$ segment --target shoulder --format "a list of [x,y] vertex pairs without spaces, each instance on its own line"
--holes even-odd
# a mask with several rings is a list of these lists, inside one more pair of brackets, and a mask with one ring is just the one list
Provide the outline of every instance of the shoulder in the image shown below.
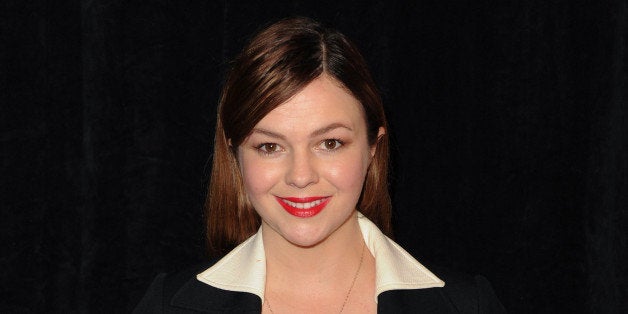
[[445,281],[445,285],[442,290],[443,294],[448,297],[460,313],[506,313],[504,308],[496,296],[492,287],[488,280],[484,277],[480,275],[470,275],[443,268],[435,267],[433,269],[437,275]]
[[383,313],[388,312],[393,313],[412,312],[412,309],[422,308],[428,313],[506,313],[506,311],[496,296],[488,280],[482,276],[478,275],[474,276],[454,271],[444,268],[431,266],[430,269],[433,273],[445,282],[445,286],[441,288],[415,289],[413,290],[396,290],[384,292],[378,297],[379,301],[379,312]]
[[215,261],[201,264],[173,273],[164,273],[157,275],[147,290],[143,298],[132,312],[136,314],[147,313],[169,313],[222,312],[259,312],[259,297],[246,293],[228,291],[215,288],[197,280],[196,275],[213,265]]

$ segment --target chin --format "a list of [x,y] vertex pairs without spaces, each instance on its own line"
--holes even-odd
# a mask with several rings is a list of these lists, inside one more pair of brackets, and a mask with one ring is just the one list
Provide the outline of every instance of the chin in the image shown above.
[[285,234],[282,234],[283,238],[292,244],[299,247],[306,248],[313,247],[322,242],[329,237],[329,235],[319,231],[311,230],[294,230]]
[[346,213],[346,218],[345,213],[339,214],[342,216],[330,217],[325,216],[323,211],[318,217],[306,218],[297,218],[270,220],[263,220],[269,229],[274,233],[282,238],[287,242],[297,247],[308,248],[316,246],[322,243],[339,232],[342,233],[343,226],[346,226],[355,212]]
[[310,225],[296,226],[290,226],[285,232],[281,233],[282,237],[295,246],[306,248],[313,247],[327,240],[343,228],[353,215],[349,215],[344,221],[338,221],[338,225],[314,226]]

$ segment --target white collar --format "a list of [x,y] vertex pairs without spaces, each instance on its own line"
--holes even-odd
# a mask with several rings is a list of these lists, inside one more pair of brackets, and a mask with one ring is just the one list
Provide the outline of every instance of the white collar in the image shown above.
[[[373,222],[358,212],[358,222],[367,247],[375,259],[376,269],[376,292],[375,299],[377,303],[377,296],[384,291],[404,289],[418,289],[438,287],[443,287],[445,283],[427,269],[396,243],[382,233]],[[226,290],[252,293],[264,299],[265,280],[266,274],[265,254],[261,229],[258,232],[239,245],[211,267],[196,276],[199,281],[220,289]]]

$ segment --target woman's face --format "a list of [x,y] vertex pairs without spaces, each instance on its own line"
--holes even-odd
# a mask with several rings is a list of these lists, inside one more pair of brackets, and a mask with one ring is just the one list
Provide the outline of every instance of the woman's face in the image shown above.
[[341,227],[355,211],[370,161],[376,149],[368,145],[366,124],[361,104],[334,81],[324,75],[312,82],[288,101],[268,113],[253,129],[251,134],[238,148],[238,158],[248,198],[262,219],[265,231],[276,233],[292,244],[306,247],[318,244]]

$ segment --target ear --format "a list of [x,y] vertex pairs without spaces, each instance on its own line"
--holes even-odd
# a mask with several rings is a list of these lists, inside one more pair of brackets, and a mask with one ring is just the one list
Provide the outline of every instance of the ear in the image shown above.
[[377,146],[381,138],[385,133],[386,135],[386,129],[383,127],[379,127],[378,132],[377,139],[375,143],[371,146],[370,151],[371,158],[373,158],[375,154]]
[[227,138],[227,143],[229,147],[230,148],[234,147],[232,146],[232,142],[230,138],[228,140]]

